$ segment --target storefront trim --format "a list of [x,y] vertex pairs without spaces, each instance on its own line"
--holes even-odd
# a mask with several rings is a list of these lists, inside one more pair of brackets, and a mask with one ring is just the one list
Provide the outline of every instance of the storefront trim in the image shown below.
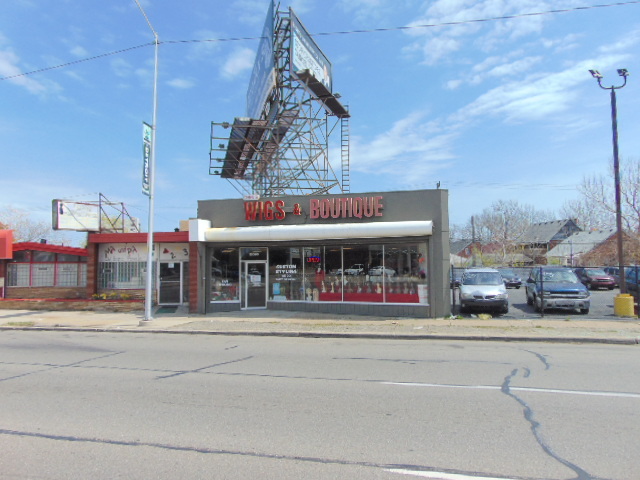
[[283,225],[243,227],[209,228],[204,233],[204,240],[208,242],[267,242],[271,241],[282,242],[313,240],[334,240],[358,238],[381,238],[427,236],[432,235],[433,221],[403,221],[401,222],[375,222],[359,223],[296,225]]

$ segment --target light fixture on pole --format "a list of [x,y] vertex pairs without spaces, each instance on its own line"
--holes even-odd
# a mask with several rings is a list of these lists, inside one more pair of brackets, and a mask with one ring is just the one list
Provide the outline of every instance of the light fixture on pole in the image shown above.
[[147,266],[145,286],[145,310],[144,319],[139,323],[142,325],[153,319],[152,311],[153,301],[153,286],[154,282],[153,273],[154,219],[155,184],[156,142],[157,118],[157,108],[158,102],[157,98],[158,74],[158,57],[159,37],[138,0],[134,0],[142,13],[150,28],[154,36],[155,57],[154,62],[153,109],[151,131],[151,145],[149,165],[149,186],[148,190],[149,202],[147,243]]
[[624,265],[623,242],[621,203],[620,175],[619,163],[618,144],[617,115],[616,90],[624,87],[627,82],[628,73],[627,69],[618,69],[617,72],[624,80],[623,85],[606,87],[602,85],[602,80],[603,76],[596,70],[588,70],[591,74],[598,82],[600,88],[610,91],[613,144],[613,159],[615,190],[615,202],[618,258],[620,294],[627,294]]

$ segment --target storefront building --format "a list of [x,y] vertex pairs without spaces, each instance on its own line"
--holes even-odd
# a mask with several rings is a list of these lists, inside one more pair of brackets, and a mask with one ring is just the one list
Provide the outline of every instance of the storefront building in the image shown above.
[[[146,233],[104,233],[102,234],[90,234],[87,248],[89,271],[87,288],[89,295],[125,296],[143,300],[145,292],[148,251]],[[189,245],[187,232],[154,232],[153,272],[154,286],[154,303],[161,305],[174,305],[189,304]]]
[[449,269],[449,240],[447,190],[430,190],[333,195],[272,197],[261,199],[206,200],[198,202],[198,218],[190,220],[189,231],[192,253],[190,311],[201,313],[256,309],[307,311],[341,314],[371,314],[388,316],[437,317],[450,314],[448,273]]
[[82,298],[86,297],[87,273],[87,249],[32,242],[13,243],[11,258],[0,260],[0,298],[15,299],[35,299],[54,298],[69,299]]

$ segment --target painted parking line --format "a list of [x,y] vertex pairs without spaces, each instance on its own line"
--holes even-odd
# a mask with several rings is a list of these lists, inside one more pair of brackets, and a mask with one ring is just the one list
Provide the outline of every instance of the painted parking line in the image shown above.
[[[543,393],[549,393],[573,395],[594,396],[625,398],[640,398],[640,394],[635,393],[621,392],[586,391],[542,388],[528,387],[510,387],[509,391],[519,391]],[[448,388],[484,390],[501,390],[502,386],[478,385],[458,385],[436,384],[426,383],[404,382],[379,382],[384,385],[403,386],[442,388]]]
[[420,471],[404,469],[386,469],[386,471],[403,475],[407,475],[438,480],[516,480],[503,477],[482,477],[448,473],[443,472],[425,471]]

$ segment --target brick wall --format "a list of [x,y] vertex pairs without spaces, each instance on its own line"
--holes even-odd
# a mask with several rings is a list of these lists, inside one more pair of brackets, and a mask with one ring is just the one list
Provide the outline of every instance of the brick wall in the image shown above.
[[87,247],[88,256],[87,257],[87,282],[86,291],[88,297],[98,292],[97,285],[97,281],[98,249],[98,244],[89,244]]
[[23,299],[19,300],[15,299],[2,299],[0,302],[0,309],[19,310],[69,311],[92,311],[115,312],[131,312],[144,310],[144,303],[137,300],[122,301],[78,300],[32,299]]
[[83,299],[87,298],[86,287],[6,287],[5,292],[5,297],[13,299]]

